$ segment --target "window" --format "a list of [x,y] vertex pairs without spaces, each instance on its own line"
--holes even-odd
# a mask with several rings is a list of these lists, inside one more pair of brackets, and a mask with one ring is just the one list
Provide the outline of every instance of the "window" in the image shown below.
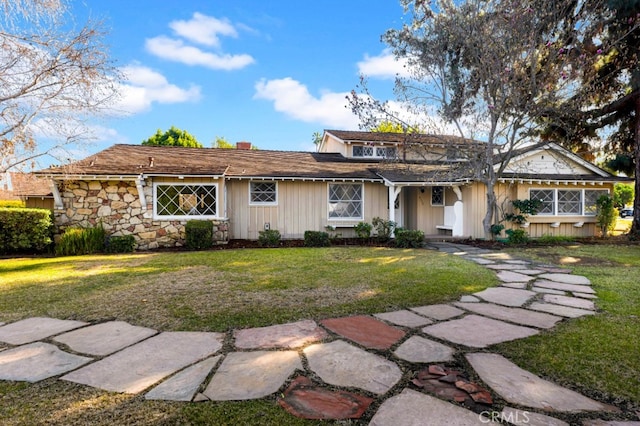
[[431,189],[431,205],[434,206],[444,206],[445,202],[444,193],[444,187],[442,186],[432,186]]
[[329,219],[363,219],[363,189],[362,184],[329,184]]
[[530,192],[530,200],[538,200],[541,204],[538,210],[538,215],[553,215],[555,212],[555,202],[554,204],[555,196],[555,190],[545,190],[539,189],[535,190],[531,189]]
[[539,200],[542,204],[538,211],[538,215],[575,215],[594,216],[596,213],[596,201],[600,196],[608,194],[608,190],[579,190],[575,189],[571,190],[551,189],[531,189],[529,193],[531,200]]
[[595,216],[597,212],[597,205],[596,203],[599,197],[603,195],[608,195],[608,190],[585,190],[584,205],[584,215]]
[[356,157],[373,157],[374,153],[374,151],[373,147],[367,146],[353,146],[353,156]]
[[558,215],[580,215],[582,211],[582,190],[557,190],[557,195]]
[[155,216],[165,218],[180,218],[188,216],[203,217],[217,217],[217,184],[154,184],[154,212]]
[[250,205],[273,205],[277,204],[277,182],[250,182]]
[[377,158],[392,159],[396,158],[396,147],[382,147],[362,146],[353,146],[352,151],[353,157],[368,157]]

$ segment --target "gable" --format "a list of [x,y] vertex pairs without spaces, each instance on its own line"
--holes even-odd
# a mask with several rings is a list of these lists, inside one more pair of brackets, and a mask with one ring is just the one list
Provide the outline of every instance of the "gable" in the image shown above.
[[568,177],[581,176],[589,176],[610,177],[610,174],[576,155],[558,146],[550,144],[541,148],[526,152],[513,158],[504,170],[505,174],[520,176],[564,176]]

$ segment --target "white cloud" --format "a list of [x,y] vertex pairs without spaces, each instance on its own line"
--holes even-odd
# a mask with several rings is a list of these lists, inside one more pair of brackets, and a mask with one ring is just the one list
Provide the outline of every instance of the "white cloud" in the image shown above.
[[169,26],[177,35],[186,39],[203,45],[215,47],[220,47],[220,42],[219,35],[233,37],[237,37],[238,33],[232,24],[226,19],[218,19],[214,17],[195,12],[189,21],[180,20],[170,22]]
[[[169,26],[173,31],[176,37],[170,37],[162,35],[150,38],[145,41],[145,48],[149,53],[164,59],[192,66],[202,66],[216,70],[232,70],[241,69],[254,63],[255,59],[250,54],[230,54],[222,51],[220,36],[238,37],[238,31],[232,23],[225,19],[220,19],[196,12],[190,20],[186,21],[182,20],[169,22]],[[206,50],[193,45],[194,43],[215,49],[215,51]],[[238,25],[241,29],[245,30],[249,27]]]
[[126,114],[132,114],[148,110],[154,102],[166,104],[198,101],[201,95],[199,86],[192,86],[187,89],[181,88],[171,83],[161,74],[147,67],[139,65],[130,65],[122,69],[126,82],[122,85],[120,90],[121,98],[115,108],[116,110]]
[[145,44],[147,51],[161,58],[194,66],[198,65],[207,67],[212,69],[229,70],[241,69],[255,62],[254,58],[247,54],[234,55],[226,54],[220,54],[204,51],[195,46],[187,45],[181,40],[171,38],[164,36],[160,36],[145,40]]
[[357,63],[359,73],[366,76],[384,79],[391,79],[397,77],[409,77],[410,75],[408,65],[406,59],[397,60],[389,49],[385,49],[379,56],[370,56],[366,54],[364,60]]
[[326,92],[321,94],[319,98],[313,96],[305,85],[289,77],[288,78],[269,80],[263,79],[256,83],[254,99],[262,99],[273,101],[275,110],[297,120],[305,122],[318,123],[328,127],[354,129],[358,127],[359,120],[351,111],[346,100],[347,92],[338,93],[334,92]]

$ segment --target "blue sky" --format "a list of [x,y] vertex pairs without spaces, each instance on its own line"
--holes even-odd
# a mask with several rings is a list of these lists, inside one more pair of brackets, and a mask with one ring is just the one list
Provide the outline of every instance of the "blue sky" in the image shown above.
[[358,130],[358,121],[346,106],[345,96],[359,84],[359,74],[367,74],[372,88],[382,97],[390,97],[395,73],[403,70],[385,48],[379,37],[389,28],[399,28],[403,21],[403,10],[398,0],[325,0],[312,2],[239,0],[235,1],[159,0],[77,0],[72,3],[74,14],[79,24],[88,18],[103,20],[109,33],[105,39],[113,59],[128,77],[123,87],[119,109],[128,111],[127,115],[100,121],[100,140],[86,148],[85,155],[118,143],[138,144],[159,129],[166,130],[172,125],[187,130],[206,146],[210,146],[218,135],[231,142],[248,141],[262,149],[289,150],[313,150],[312,134],[328,128]]

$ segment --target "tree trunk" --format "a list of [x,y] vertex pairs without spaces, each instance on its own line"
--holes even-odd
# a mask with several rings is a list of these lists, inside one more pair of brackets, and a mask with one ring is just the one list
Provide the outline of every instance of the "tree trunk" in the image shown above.
[[634,208],[632,225],[630,233],[632,237],[640,238],[640,96],[636,96],[634,104],[635,105],[634,130],[634,137],[635,141],[634,146],[635,176],[635,193],[633,206]]

